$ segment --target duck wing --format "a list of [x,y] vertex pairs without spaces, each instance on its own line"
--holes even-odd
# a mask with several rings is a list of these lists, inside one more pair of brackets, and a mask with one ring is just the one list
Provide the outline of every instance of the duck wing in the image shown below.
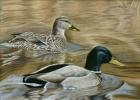
[[32,73],[32,75],[38,74],[42,74],[52,72],[65,67],[71,65],[69,64],[52,64],[54,65],[49,65],[42,68]]
[[21,40],[21,38],[24,39],[29,42],[34,42],[32,43],[36,42],[37,43],[39,41],[43,43],[45,43],[46,35],[45,34],[41,34],[32,32],[26,32],[22,33],[17,33],[11,34],[15,37],[10,41],[12,42],[20,38]]
[[55,73],[56,70],[57,72],[57,70],[65,67],[69,65],[70,64],[55,64],[47,66],[46,66],[30,74],[23,75],[29,78],[35,78],[46,81],[55,82],[60,82],[66,78],[60,74]]
[[91,72],[90,73],[84,76],[80,77],[69,77],[64,80],[61,84],[62,85],[64,89],[81,89],[95,86],[99,85],[101,81],[100,79],[95,73]]
[[34,45],[37,50],[38,47],[38,51],[40,49],[41,51],[41,47],[43,50],[43,48],[47,48],[47,46],[45,42],[46,38],[46,35],[45,34],[41,34],[32,32],[25,32],[23,33],[15,34],[16,36],[9,42],[13,43],[18,40],[20,41],[21,40],[22,41],[23,40],[30,44]]
[[89,71],[81,67],[75,65],[67,64],[54,64],[52,65],[46,66],[42,68],[37,71],[32,73],[33,74],[28,75],[28,77],[32,77],[40,79],[45,81],[56,82],[60,82],[64,80],[65,78],[70,77],[79,77],[87,75],[89,72]]

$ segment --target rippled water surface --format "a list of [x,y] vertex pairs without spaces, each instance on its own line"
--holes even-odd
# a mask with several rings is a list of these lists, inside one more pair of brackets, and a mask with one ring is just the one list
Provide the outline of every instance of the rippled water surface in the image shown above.
[[[127,66],[121,67],[107,64],[102,66],[102,72],[118,76],[121,79],[126,82],[120,89],[115,92],[111,92],[110,95],[113,94],[113,100],[139,100],[140,90],[140,0],[0,0],[0,42],[8,40],[13,37],[9,34],[20,32],[30,31],[42,33],[50,32],[54,19],[59,16],[68,16],[72,23],[76,26],[82,31],[78,32],[67,32],[67,36],[69,41],[68,54],[64,55],[66,58],[66,62],[74,63],[78,65],[84,65],[86,56],[89,50],[93,47],[97,45],[102,45],[108,47],[112,52],[114,56]],[[45,57],[37,59],[28,59],[23,57],[17,64],[9,66],[0,66],[0,77],[1,81],[11,75],[21,75],[29,73],[38,69],[42,67],[47,64],[47,58]],[[37,100],[42,96],[38,94],[32,96],[32,95],[28,96],[24,91],[34,92],[33,95],[38,90],[30,90],[24,87],[15,85],[16,89],[13,91],[21,91],[16,94],[11,94],[7,93],[13,88],[7,90],[3,90],[4,94],[0,93],[1,96],[14,96],[13,100],[23,100],[23,98],[28,98]],[[91,100],[95,97],[92,97],[93,94],[88,94],[90,97],[82,95],[81,91],[81,99],[77,100]],[[11,52],[6,48],[0,48],[1,56],[5,52]],[[16,95],[21,95],[17,98]],[[89,90],[90,93],[94,91]],[[59,88],[58,91],[62,91]]]

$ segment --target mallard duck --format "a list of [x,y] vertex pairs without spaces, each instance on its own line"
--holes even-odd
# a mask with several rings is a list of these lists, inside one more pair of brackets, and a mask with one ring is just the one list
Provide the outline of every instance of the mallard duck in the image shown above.
[[[69,29],[72,30],[80,31],[78,30],[80,29],[78,29],[72,25],[70,21],[69,22],[68,18],[63,16],[64,17],[60,17],[56,19],[53,25],[52,31],[49,35],[45,34],[41,34],[32,32],[16,33],[11,35],[16,36],[11,40],[9,42],[9,46],[14,47],[30,49],[43,49],[48,50],[49,53],[59,52],[63,52],[63,50],[64,50],[66,46],[66,42],[65,31]],[[43,47],[44,45],[44,49]]]
[[[107,63],[115,64],[120,66],[124,66],[125,65],[121,63],[114,58],[111,53],[106,47],[101,46],[97,46],[91,50],[87,56],[86,61],[85,67],[80,67],[73,64],[65,64],[67,63],[61,64],[55,64],[46,66],[40,69],[35,72],[31,73],[33,74],[28,74],[24,76],[23,81],[25,83],[33,83],[37,85],[27,85],[28,87],[32,87],[36,88],[41,87],[47,86],[46,85],[48,81],[50,82],[61,83],[66,89],[69,86],[77,86],[72,84],[77,84],[76,81],[79,80],[83,83],[82,78],[82,77],[85,78],[89,77],[93,80],[92,82],[93,86],[96,86],[101,83],[102,79],[103,81],[101,74],[102,76],[101,70],[101,68],[100,70],[102,64]],[[65,84],[65,83],[69,83],[70,84]],[[74,82],[72,81],[75,80]]]
[[[79,29],[72,25],[68,18],[63,16],[57,18],[56,19],[53,25],[52,31],[49,35],[45,34],[41,34],[33,32],[29,32],[19,33],[11,34],[15,37],[13,39],[7,42],[1,43],[0,45],[1,45],[12,48],[16,48],[28,50],[32,51],[33,54],[32,55],[33,57],[37,57],[41,56],[45,54],[58,54],[63,53],[65,52],[67,41],[66,43],[65,31],[68,30],[74,30],[79,31]],[[15,56],[16,55],[18,51],[16,52],[3,55],[6,56],[4,57],[8,56],[7,61],[9,61],[9,57]],[[17,58],[16,56],[15,58]],[[15,60],[14,58],[13,60]]]

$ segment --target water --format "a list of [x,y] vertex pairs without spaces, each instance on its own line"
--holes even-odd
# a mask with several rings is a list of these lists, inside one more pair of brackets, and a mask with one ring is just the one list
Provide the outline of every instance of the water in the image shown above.
[[[114,56],[122,62],[126,64],[126,66],[122,67],[107,64],[102,66],[102,72],[118,76],[122,80],[127,83],[117,92],[112,92],[113,96],[113,100],[139,100],[140,90],[140,55],[140,1],[138,0],[95,0],[93,1],[89,0],[83,1],[85,0],[68,0],[70,1],[62,0],[32,0],[28,1],[24,0],[0,0],[0,41],[5,41],[10,39],[13,37],[9,34],[14,33],[28,31],[32,31],[42,33],[50,32],[54,19],[59,16],[64,15],[69,17],[75,26],[76,26],[82,31],[78,32],[69,32],[66,34],[68,38],[69,42],[74,42],[69,44],[68,52],[65,56],[66,62],[70,62],[79,65],[84,66],[85,58],[90,49],[91,48],[97,45],[102,45],[108,47],[112,52]],[[45,56],[44,58],[34,59],[21,58],[15,65],[7,66],[0,66],[0,79],[4,79],[10,75],[20,75],[24,74],[29,73],[38,69],[47,64]],[[14,91],[21,91],[20,88],[25,89],[17,95],[16,97],[14,93],[14,99],[23,100],[23,98],[31,98],[31,97],[35,99],[42,96],[36,93],[38,95],[28,96],[23,96],[24,91],[28,91],[32,92],[32,91],[20,86]],[[7,49],[1,48],[1,55],[5,52],[11,52]],[[12,95],[7,93],[13,90],[9,88],[6,92],[2,91],[10,97]],[[93,99],[93,97],[84,97],[83,95],[84,100]]]

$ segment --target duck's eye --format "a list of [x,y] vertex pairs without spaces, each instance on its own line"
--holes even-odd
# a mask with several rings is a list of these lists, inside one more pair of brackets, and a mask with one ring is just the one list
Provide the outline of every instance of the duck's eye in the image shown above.
[[109,57],[107,56],[106,55],[104,61],[107,62],[109,61]]

